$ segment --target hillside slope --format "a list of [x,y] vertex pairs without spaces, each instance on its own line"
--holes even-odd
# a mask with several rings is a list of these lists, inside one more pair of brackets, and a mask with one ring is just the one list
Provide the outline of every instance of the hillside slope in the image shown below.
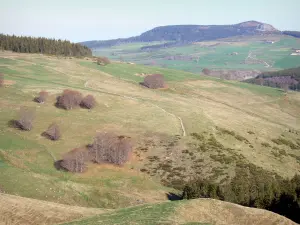
[[64,225],[105,225],[120,224],[153,225],[161,224],[178,225],[198,224],[199,225],[242,225],[240,224],[249,225],[295,225],[297,224],[283,217],[268,211],[264,210],[245,207],[229,203],[211,199],[198,199],[197,200],[170,202],[160,203],[153,205],[147,205],[123,209],[110,213],[102,214],[97,216],[68,223]]
[[[231,81],[222,80],[192,73],[169,69],[115,62],[105,66],[100,66],[90,58],[83,59],[48,56],[37,54],[21,54],[9,52],[0,52],[0,72],[4,74],[4,87],[0,87],[0,187],[5,193],[57,203],[85,207],[113,209],[120,209],[132,206],[165,202],[170,192],[180,193],[180,189],[190,177],[198,176],[217,183],[229,182],[241,171],[249,175],[254,167],[260,168],[258,176],[291,178],[300,171],[300,123],[300,93],[292,92],[285,94],[282,90]],[[134,144],[134,149],[130,161],[121,168],[112,165],[88,163],[86,173],[74,174],[55,169],[55,164],[66,152],[91,144],[97,132],[110,131],[131,137]],[[77,108],[69,111],[54,107],[56,99],[65,88],[79,91],[85,96],[89,94],[94,96],[99,104],[92,110]],[[12,127],[10,121],[18,118],[18,113],[22,105],[36,109],[36,117],[31,131],[25,132]],[[146,74],[164,74],[168,89],[151,90],[139,85]],[[59,125],[62,135],[61,140],[54,142],[48,140],[41,135],[53,121]],[[42,105],[32,101],[42,89],[49,92],[49,100]],[[247,175],[242,183],[247,181]]]
[[30,225],[49,225],[64,222],[70,221],[72,220],[99,214],[107,212],[109,210],[105,210],[93,208],[88,208],[65,205],[51,202],[38,200],[0,193],[0,225],[11,225],[15,224]]
[[186,43],[204,41],[241,35],[250,35],[261,34],[280,33],[280,31],[276,29],[271,25],[255,21],[249,21],[241,23],[232,25],[174,25],[158,27],[143,33],[139,36],[127,38],[111,40],[103,41],[90,41],[82,42],[80,43],[90,48],[97,48],[111,46],[116,45],[122,43],[143,42],[164,41],[170,41]]

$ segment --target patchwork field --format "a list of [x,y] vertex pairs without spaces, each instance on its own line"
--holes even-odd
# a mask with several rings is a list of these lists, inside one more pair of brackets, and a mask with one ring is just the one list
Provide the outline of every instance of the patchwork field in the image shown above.
[[[4,74],[5,86],[0,89],[0,192],[62,204],[107,209],[116,209],[143,204],[167,201],[169,192],[180,193],[173,188],[180,186],[177,181],[187,180],[195,176],[201,176],[217,182],[226,182],[234,177],[238,166],[251,163],[271,173],[290,178],[300,171],[300,93],[292,92],[285,94],[282,90],[214,78],[177,70],[115,62],[104,67],[98,65],[89,58],[82,59],[47,56],[35,54],[20,54],[8,52],[0,52],[0,72]],[[87,173],[74,174],[56,170],[54,164],[65,153],[73,149],[91,144],[96,133],[101,131],[113,131],[121,135],[130,136],[134,144],[134,152],[129,162],[123,167],[89,164]],[[80,90],[84,95],[93,94],[98,102],[96,109],[88,110],[80,108],[68,111],[54,107],[56,98],[65,89]],[[36,118],[31,131],[20,131],[10,126],[10,121],[16,119],[21,105],[36,109]],[[164,75],[168,85],[168,89],[152,90],[139,85],[145,74],[159,73]],[[55,143],[40,136],[52,122],[56,122],[62,130],[62,139]],[[32,100],[43,89],[50,93],[49,100],[44,104],[38,104]],[[166,202],[152,207],[166,207],[165,212],[173,212],[173,203],[177,207],[184,203],[174,203]],[[103,224],[114,224],[119,218],[106,223],[107,215],[99,216]],[[128,220],[136,215],[135,208],[128,208],[129,215]],[[192,219],[185,219],[177,223],[196,222]],[[153,214],[149,210],[149,217],[155,216],[160,209]],[[135,224],[147,224],[143,219]],[[84,221],[76,224],[96,224]],[[202,222],[214,223],[214,219]]]
[[300,65],[300,56],[292,56],[293,48],[300,48],[300,43],[299,39],[282,35],[274,35],[266,36],[247,36],[222,39],[215,41],[200,42],[181,46],[176,46],[165,48],[160,48],[148,50],[140,48],[159,44],[157,43],[135,43],[123,44],[107,48],[94,49],[93,54],[99,56],[103,55],[115,60],[119,60],[124,61],[157,66],[196,73],[200,73],[205,67],[214,70],[257,70],[261,71],[282,69],[296,67]]

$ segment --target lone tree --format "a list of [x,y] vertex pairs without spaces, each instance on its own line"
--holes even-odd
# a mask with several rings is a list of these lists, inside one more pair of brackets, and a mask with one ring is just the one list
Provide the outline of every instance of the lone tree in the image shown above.
[[57,97],[57,101],[56,106],[60,108],[62,108],[68,110],[72,109],[79,106],[83,98],[81,93],[77,91],[67,89],[65,90],[64,90],[61,96]]
[[15,122],[17,127],[23,130],[30,131],[32,128],[33,122],[35,118],[35,109],[26,107],[21,107],[19,115],[19,119],[16,121]]
[[153,89],[163,88],[165,87],[165,83],[163,75],[159,74],[151,74],[153,75],[148,75],[144,78],[144,82],[142,84],[147,87]]
[[4,86],[4,76],[1,72],[0,75],[0,87]]
[[105,66],[111,63],[110,60],[106,57],[97,57],[97,64],[103,66]]
[[83,98],[81,104],[80,103],[81,107],[83,107],[89,109],[91,109],[95,107],[96,103],[96,102],[95,98],[91,95],[87,95],[87,96]]
[[40,95],[34,99],[35,101],[39,103],[43,103],[47,100],[48,96],[48,92],[44,91],[42,91],[38,94]]
[[122,136],[118,136],[112,133],[98,133],[96,137],[95,136],[94,141],[91,148],[89,149],[91,158],[93,162],[100,163],[111,163],[117,165],[122,165],[126,163],[129,159],[132,149],[132,145],[129,139],[129,138]]
[[60,139],[61,135],[61,133],[59,127],[56,123],[52,123],[48,128],[42,135],[46,137],[51,140],[55,141]]
[[81,173],[87,170],[86,162],[89,161],[88,152],[86,149],[77,148],[75,149],[74,149],[64,155],[63,158],[60,163],[60,166],[67,170],[71,172],[77,173]]

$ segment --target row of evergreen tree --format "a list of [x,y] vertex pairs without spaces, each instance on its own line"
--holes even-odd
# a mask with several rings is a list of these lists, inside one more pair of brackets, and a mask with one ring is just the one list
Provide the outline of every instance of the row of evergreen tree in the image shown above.
[[38,38],[23,36],[8,35],[0,34],[0,49],[5,50],[10,50],[15,52],[26,53],[37,53],[53,55],[73,56],[76,57],[88,56],[92,56],[92,51],[87,47],[80,44],[74,43],[69,42],[71,41],[50,39],[38,37]]
[[238,167],[236,169],[236,176],[228,183],[222,184],[216,184],[206,180],[200,179],[192,180],[184,187],[182,195],[183,199],[207,198],[211,198],[223,200],[245,206],[266,209],[284,216],[300,224],[300,175],[295,175],[291,180],[285,179],[276,175],[266,171],[259,167],[257,167],[253,164],[246,164],[238,163]]

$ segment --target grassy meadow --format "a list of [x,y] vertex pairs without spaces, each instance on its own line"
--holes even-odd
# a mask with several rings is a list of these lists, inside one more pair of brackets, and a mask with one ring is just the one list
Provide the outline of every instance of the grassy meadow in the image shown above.
[[[292,92],[285,94],[282,90],[231,81],[227,81],[193,73],[170,69],[115,62],[106,66],[99,66],[89,58],[82,59],[58,57],[35,54],[20,54],[8,52],[0,52],[0,72],[4,74],[6,84],[0,91],[0,187],[5,193],[63,204],[97,208],[116,209],[148,203],[167,201],[167,192],[178,192],[170,187],[163,186],[181,179],[186,180],[197,174],[219,182],[234,177],[236,164],[239,160],[245,163],[250,162],[266,170],[287,178],[300,171],[300,93]],[[121,135],[130,136],[134,144],[134,151],[130,161],[123,167],[89,164],[87,173],[75,174],[56,170],[54,164],[65,153],[73,149],[92,143],[94,135],[102,131],[113,131]],[[65,89],[76,89],[85,95],[90,94],[94,95],[98,103],[95,109],[91,110],[79,108],[68,111],[54,107],[55,99]],[[120,220],[122,212],[130,215],[124,222],[134,217],[138,224],[155,224],[144,220],[158,217],[160,211],[167,212],[165,218],[175,212],[173,204],[168,202],[150,207],[142,221],[135,212],[149,207],[121,209],[120,214],[105,215],[96,218],[104,224],[114,224]],[[19,110],[22,105],[36,109],[36,117],[31,131],[21,131],[10,126],[9,121],[17,119]],[[168,89],[150,90],[139,85],[145,74],[160,73],[164,75],[168,85]],[[53,121],[60,126],[63,138],[55,143],[40,136]],[[38,104],[32,100],[42,90],[47,90],[51,94],[46,104]],[[73,224],[96,224],[91,221]],[[296,149],[288,143],[295,143]]]

